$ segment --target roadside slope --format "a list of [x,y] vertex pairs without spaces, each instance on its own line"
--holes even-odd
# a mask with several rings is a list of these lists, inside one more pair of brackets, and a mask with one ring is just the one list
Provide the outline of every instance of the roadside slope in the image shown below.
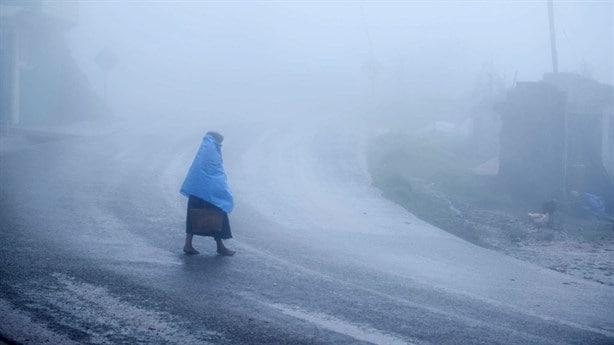
[[285,230],[284,237],[297,238],[314,247],[330,253],[330,259],[370,268],[429,286],[468,296],[504,308],[510,308],[518,312],[614,336],[614,288],[575,278],[533,265],[469,243],[418,219],[400,207],[382,198],[379,191],[370,186],[364,158],[364,145],[369,133],[365,128],[345,124],[317,123],[288,123],[270,127],[262,127],[260,139],[243,155],[235,167],[238,172],[233,178],[235,189],[243,191],[245,202]]

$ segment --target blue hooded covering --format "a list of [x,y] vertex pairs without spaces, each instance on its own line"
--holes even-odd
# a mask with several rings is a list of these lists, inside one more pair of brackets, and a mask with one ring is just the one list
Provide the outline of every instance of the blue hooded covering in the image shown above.
[[204,138],[179,192],[185,196],[193,195],[214,205],[227,213],[231,212],[233,208],[233,197],[230,189],[227,183],[227,176],[224,170],[221,152],[221,145],[213,135],[207,134]]

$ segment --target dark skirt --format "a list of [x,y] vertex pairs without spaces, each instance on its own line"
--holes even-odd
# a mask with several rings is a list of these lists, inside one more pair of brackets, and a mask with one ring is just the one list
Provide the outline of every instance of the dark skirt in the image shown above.
[[[189,210],[195,208],[215,209],[223,213],[224,216],[222,228],[221,232],[217,236],[211,236],[216,239],[228,239],[232,238],[231,230],[230,228],[228,214],[223,211],[217,207],[195,196],[190,195],[188,201],[186,223],[186,233],[191,234],[191,219],[189,215]],[[203,235],[206,236],[210,236],[212,235]]]

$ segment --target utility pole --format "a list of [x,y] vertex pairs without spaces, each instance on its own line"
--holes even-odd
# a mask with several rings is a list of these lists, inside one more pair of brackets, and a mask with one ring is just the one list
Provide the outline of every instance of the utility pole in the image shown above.
[[103,95],[105,103],[108,102],[107,93],[107,89],[108,77],[109,71],[115,67],[118,61],[118,59],[114,51],[107,47],[103,49],[96,55],[94,59],[103,72],[104,76]]
[[[564,200],[567,200],[568,174],[568,136],[569,130],[568,115],[565,111],[562,115],[564,128],[563,137],[562,170],[563,174],[561,192]],[[558,59],[556,45],[556,38],[554,21],[553,0],[547,0],[549,21],[552,62],[553,73],[558,73]]]
[[547,3],[548,7],[549,21],[550,33],[551,49],[552,61],[553,73],[558,73],[558,59],[556,45],[556,39],[554,21],[553,4],[553,0],[548,0]]
[[361,10],[364,28],[368,43],[369,49],[369,57],[363,64],[363,71],[368,79],[371,92],[375,92],[377,80],[379,75],[381,71],[381,66],[379,62],[376,58],[374,52],[373,44],[366,17],[363,5],[361,6]]

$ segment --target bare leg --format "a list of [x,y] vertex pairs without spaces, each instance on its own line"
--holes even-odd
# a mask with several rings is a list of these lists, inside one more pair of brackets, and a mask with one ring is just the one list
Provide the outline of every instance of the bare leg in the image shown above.
[[184,253],[188,254],[189,255],[199,254],[199,251],[195,250],[192,245],[193,234],[186,233],[186,237],[184,247],[183,249]]
[[229,250],[231,249],[226,248],[222,240],[217,238],[214,240],[216,241],[217,249],[217,253],[221,255],[227,256],[231,256],[235,254],[235,251]]

